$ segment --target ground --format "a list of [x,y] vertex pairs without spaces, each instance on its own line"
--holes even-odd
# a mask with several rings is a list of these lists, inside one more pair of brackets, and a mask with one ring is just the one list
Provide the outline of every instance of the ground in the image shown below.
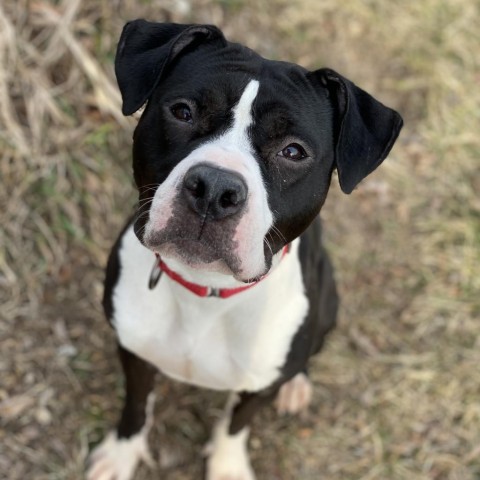
[[[267,57],[294,61],[312,69],[322,66],[334,68],[403,114],[406,126],[387,161],[349,196],[341,194],[336,177],[322,214],[342,298],[339,326],[312,365],[314,402],[305,418],[277,417],[272,407],[257,415],[250,444],[254,468],[261,480],[413,480],[472,480],[480,478],[480,196],[480,56],[479,3],[475,0],[423,0],[418,2],[281,0],[114,0],[5,0],[0,7],[0,234],[0,479],[81,479],[86,455],[115,422],[121,406],[122,386],[113,333],[104,320],[100,306],[104,263],[113,239],[136,204],[130,172],[131,133],[137,119],[122,118],[112,65],[116,42],[125,20],[141,17],[162,21],[215,23],[225,30],[227,37],[246,43]],[[156,424],[149,440],[157,463],[156,469],[140,468],[137,479],[198,479],[203,468],[201,452],[225,398],[161,379],[157,386]]]

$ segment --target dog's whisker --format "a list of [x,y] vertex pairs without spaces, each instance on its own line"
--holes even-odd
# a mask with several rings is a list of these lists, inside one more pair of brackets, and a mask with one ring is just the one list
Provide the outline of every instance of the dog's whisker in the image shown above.
[[140,187],[139,186],[139,191],[142,191],[143,189],[150,188],[157,188],[162,184],[158,183],[151,183],[149,184],[144,185]]
[[139,191],[139,193],[143,194],[147,192],[154,191],[156,192],[158,189],[157,187],[147,187],[149,188],[145,188]]
[[[148,211],[146,212],[144,212],[139,215],[135,217],[135,222],[137,222],[144,219],[148,217],[149,213]],[[146,222],[145,225],[144,224],[143,228],[146,228]]]
[[145,215],[149,213],[149,209],[146,209],[141,206],[137,209],[136,214],[137,218],[138,217],[142,215]]
[[154,197],[150,197],[150,198],[143,199],[137,203],[137,205],[139,208],[143,208],[146,205],[153,202]]
[[273,225],[272,228],[273,232],[284,242],[286,242],[286,239],[279,229]]
[[265,238],[264,237],[264,242],[265,242],[267,246],[270,251],[270,252],[273,257],[273,252],[271,247],[267,239]]

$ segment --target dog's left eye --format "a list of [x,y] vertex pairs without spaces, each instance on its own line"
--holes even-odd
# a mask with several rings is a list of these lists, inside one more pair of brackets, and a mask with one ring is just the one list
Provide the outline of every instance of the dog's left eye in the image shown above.
[[292,143],[286,147],[280,152],[277,154],[279,155],[294,161],[302,160],[308,156],[304,148],[300,145],[296,143]]
[[174,117],[179,120],[188,123],[192,123],[192,114],[190,108],[187,104],[183,103],[179,103],[174,105],[173,105],[170,110]]

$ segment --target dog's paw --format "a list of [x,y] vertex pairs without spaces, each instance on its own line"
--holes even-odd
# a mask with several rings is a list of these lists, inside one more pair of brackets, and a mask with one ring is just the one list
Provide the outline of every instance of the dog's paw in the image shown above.
[[303,373],[298,373],[297,375],[287,382],[282,385],[277,396],[275,403],[277,410],[280,415],[287,414],[297,414],[306,411],[311,401],[313,391],[311,383],[307,376]]
[[212,441],[208,445],[204,452],[208,457],[206,463],[206,480],[255,480],[255,476],[250,463],[247,447],[248,430],[246,429],[232,436],[226,432],[227,423],[224,419],[217,424]]
[[86,474],[86,480],[131,480],[138,463],[143,460],[151,467],[155,464],[149,452],[146,433],[141,432],[127,439],[118,439],[116,433],[111,432],[91,454],[88,460],[88,468]]
[[206,480],[255,480],[255,476],[247,455],[235,456],[226,456],[217,454],[213,454],[207,461],[207,471]]

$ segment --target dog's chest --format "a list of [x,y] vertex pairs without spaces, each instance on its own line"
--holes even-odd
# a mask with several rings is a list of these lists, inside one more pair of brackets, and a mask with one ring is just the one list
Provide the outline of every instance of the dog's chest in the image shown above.
[[223,390],[257,390],[267,387],[277,378],[289,352],[292,340],[305,317],[308,305],[304,292],[296,244],[274,272],[257,286],[228,299],[200,298],[163,276],[156,288],[150,291],[147,286],[149,273],[152,266],[152,253],[143,247],[130,229],[125,233],[119,253],[121,268],[120,278],[113,292],[114,315],[113,320],[120,342],[123,346],[154,365],[164,373],[176,379],[207,388]]

